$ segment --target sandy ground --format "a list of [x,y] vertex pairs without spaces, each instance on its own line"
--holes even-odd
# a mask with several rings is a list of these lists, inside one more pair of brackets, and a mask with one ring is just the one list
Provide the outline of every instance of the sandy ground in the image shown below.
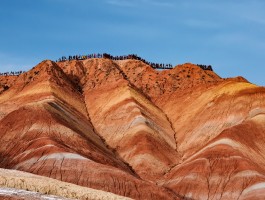
[[45,195],[37,192],[33,192],[25,190],[23,190],[12,188],[1,188],[0,186],[0,199],[5,199],[16,200],[20,199],[35,200],[69,200],[69,199],[56,196],[52,195]]
[[[25,199],[30,199],[31,197],[34,199],[46,199],[50,200],[55,199],[64,199],[66,198],[71,199],[104,200],[117,200],[128,199],[130,198],[123,197],[110,193],[98,190],[88,188],[68,183],[63,182],[53,179],[45,177],[35,175],[15,170],[0,169],[0,197],[2,200],[2,196],[16,197],[13,199],[22,199],[24,198],[16,198],[20,195],[22,197],[30,197]],[[53,194],[55,196],[49,196]]]

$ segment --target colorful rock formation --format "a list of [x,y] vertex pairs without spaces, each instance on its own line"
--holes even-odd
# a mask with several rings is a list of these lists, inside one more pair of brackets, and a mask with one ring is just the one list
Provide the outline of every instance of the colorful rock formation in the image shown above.
[[107,59],[89,59],[80,61],[75,60],[60,62],[44,61],[28,72],[9,78],[0,76],[0,85],[9,86],[0,90],[0,138],[1,142],[0,153],[0,167],[27,172],[90,188],[101,190],[136,199],[265,199],[265,160],[264,156],[265,134],[265,88],[259,87],[248,82],[244,78],[222,79],[212,71],[204,70],[193,64],[180,65],[171,70],[157,71],[141,61],[133,60],[114,61]]

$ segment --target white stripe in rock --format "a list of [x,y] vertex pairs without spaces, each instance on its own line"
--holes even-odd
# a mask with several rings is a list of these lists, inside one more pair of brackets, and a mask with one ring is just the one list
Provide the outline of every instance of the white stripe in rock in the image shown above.
[[89,159],[79,155],[80,154],[68,153],[53,153],[55,154],[45,155],[39,158],[38,157],[34,157],[23,162],[16,165],[13,169],[17,169],[22,166],[25,165],[33,165],[38,162],[51,159],[61,160],[65,159],[78,160],[85,160],[90,161]]

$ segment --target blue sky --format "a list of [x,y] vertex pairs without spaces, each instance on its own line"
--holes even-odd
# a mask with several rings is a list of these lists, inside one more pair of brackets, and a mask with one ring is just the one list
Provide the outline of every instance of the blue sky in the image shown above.
[[1,0],[0,5],[0,71],[20,70],[28,70],[44,59],[55,60],[62,56],[91,53],[102,53],[106,52],[115,55],[121,55],[135,53],[152,62],[170,63],[174,65],[190,62],[201,64],[211,64],[216,72],[223,77],[243,76],[253,83],[265,86],[265,70],[264,66],[265,60],[265,0],[173,0]]

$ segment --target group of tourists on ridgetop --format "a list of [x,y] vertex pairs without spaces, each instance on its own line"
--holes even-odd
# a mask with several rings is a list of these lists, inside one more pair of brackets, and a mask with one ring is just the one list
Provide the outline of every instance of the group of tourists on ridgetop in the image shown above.
[[56,62],[60,62],[74,60],[82,60],[94,58],[104,58],[114,60],[126,60],[128,59],[139,60],[149,65],[153,68],[158,69],[171,69],[173,68],[172,64],[157,63],[149,62],[142,58],[134,54],[131,54],[123,56],[114,56],[105,53],[101,54],[97,53],[99,54],[78,55],[72,56],[68,56],[68,58],[64,56],[58,59]]
[[[113,56],[109,54],[105,53],[101,54],[97,53],[97,54],[79,55],[72,56],[68,56],[68,58],[64,56],[58,59],[56,62],[68,61],[73,60],[82,60],[94,58],[104,58],[114,60],[126,60],[128,59],[139,60],[150,66],[155,69],[171,69],[173,68],[172,64],[157,63],[149,62],[144,59],[140,57],[135,54],[131,54],[123,56]],[[204,70],[208,70],[213,71],[212,67],[211,65],[207,65],[197,64],[200,68]]]
[[213,70],[211,65],[207,65],[197,64],[197,67],[198,65],[201,69],[206,70],[214,71]]
[[83,60],[93,58],[103,58],[103,54],[90,54],[86,55],[80,55],[68,56],[68,58],[64,56],[63,56],[57,60],[55,61],[57,62],[61,62],[65,61],[69,60],[67,61],[74,60]]
[[[141,61],[155,69],[171,69],[173,68],[172,64],[155,63],[146,61],[146,60],[140,57],[135,54],[131,54],[123,56],[114,56],[105,53],[101,54],[96,54],[80,55],[68,56],[68,58],[64,56],[55,61],[58,62],[60,62],[74,60],[82,60],[96,58],[102,58],[114,60],[126,60],[128,59],[137,60]],[[0,73],[0,76],[16,76],[26,72],[24,71],[12,71],[10,72]],[[208,70],[213,71],[212,67],[211,65],[207,65],[197,64],[200,68],[204,70]]]
[[25,73],[25,71],[10,71],[12,72],[8,72],[0,73],[0,76],[17,76],[23,73]]

